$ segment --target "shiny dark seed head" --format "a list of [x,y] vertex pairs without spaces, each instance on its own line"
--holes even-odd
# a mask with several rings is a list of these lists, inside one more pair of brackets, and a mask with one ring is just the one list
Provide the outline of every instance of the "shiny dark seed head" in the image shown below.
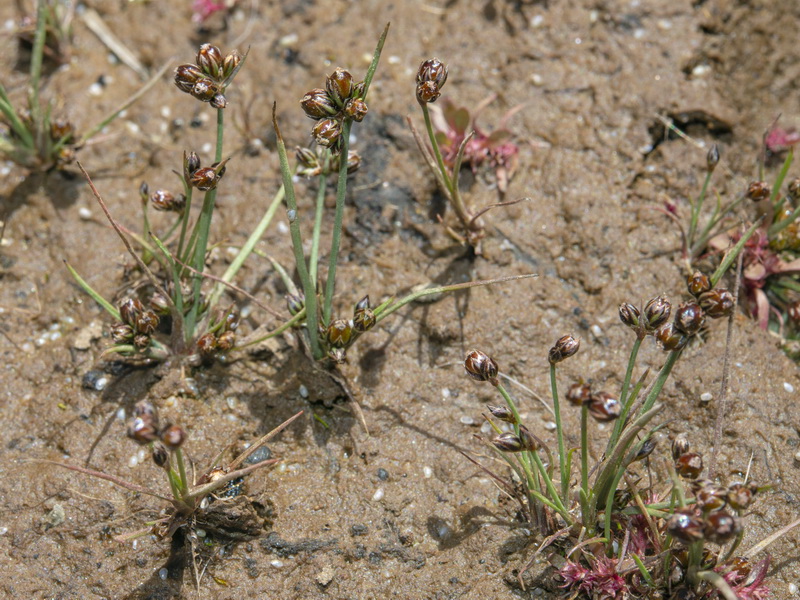
[[352,323],[343,319],[336,319],[331,322],[327,329],[326,334],[327,341],[329,345],[335,348],[345,348],[351,340],[353,328]]
[[588,405],[588,412],[597,422],[606,422],[614,420],[619,417],[622,408],[617,398],[609,393],[601,391],[592,395]]
[[636,329],[639,327],[640,321],[640,312],[638,308],[632,304],[628,303],[622,303],[619,307],[619,316],[622,323],[629,327]]
[[330,98],[337,107],[343,107],[344,103],[351,95],[354,85],[353,76],[346,70],[338,67],[326,80],[326,89]]
[[747,198],[754,202],[759,202],[769,197],[771,192],[770,186],[764,181],[752,181],[749,185],[746,194]]
[[148,336],[155,332],[159,323],[159,317],[154,311],[146,310],[137,319],[134,328],[136,330],[140,333]]
[[214,333],[208,332],[203,335],[198,339],[196,344],[198,352],[203,356],[206,357],[213,355],[217,350],[217,339]]
[[191,152],[187,153],[189,154],[184,153],[184,178],[188,181],[193,174],[201,167],[201,163],[199,157],[196,152]]
[[706,516],[704,526],[704,535],[706,540],[716,544],[724,544],[735,536],[739,529],[738,519],[723,510],[719,510],[711,513]]
[[210,102],[214,96],[218,93],[216,86],[210,79],[204,78],[195,83],[190,92],[193,97],[203,102]]
[[417,83],[433,82],[440,90],[446,83],[448,72],[447,66],[443,62],[436,58],[432,58],[424,61],[420,64],[417,75]]
[[499,420],[513,424],[517,422],[512,411],[506,406],[501,406],[487,405],[487,409],[492,416]]
[[787,194],[793,201],[797,201],[800,197],[800,177],[792,179],[787,186]]
[[209,101],[211,107],[218,110],[225,109],[227,105],[227,100],[225,96],[220,93],[216,93]]
[[465,361],[465,369],[468,376],[477,381],[488,381],[493,385],[497,385],[498,367],[496,362],[486,354],[477,350],[471,350],[467,355]]
[[644,311],[644,323],[645,329],[649,332],[653,332],[667,322],[671,313],[671,304],[664,296],[657,296],[649,301],[645,306]]
[[201,191],[207,191],[215,188],[218,182],[218,177],[216,171],[211,167],[204,167],[196,170],[191,176],[189,180],[189,184]]
[[689,336],[696,334],[701,329],[705,322],[705,314],[700,305],[695,302],[687,302],[681,304],[676,311],[674,319],[674,325],[677,330]]
[[677,460],[680,456],[685,454],[689,452],[690,448],[690,444],[688,438],[685,433],[681,433],[675,437],[672,443],[671,449],[672,455],[674,460]]
[[185,442],[187,435],[184,429],[177,425],[168,425],[159,434],[161,440],[167,448],[172,449],[178,448]]
[[707,169],[709,172],[713,171],[719,162],[720,158],[720,153],[719,148],[717,144],[712,144],[707,154],[706,160],[707,162]]
[[713,482],[707,480],[700,482],[700,486],[696,486],[695,494],[696,502],[704,512],[716,511],[722,509],[726,504],[726,489],[713,483]]
[[316,125],[312,128],[312,135],[317,143],[321,146],[332,149],[338,145],[342,131],[342,126],[339,120],[332,118],[326,118],[318,121]]
[[353,174],[360,168],[361,164],[361,156],[357,152],[353,151],[348,151],[347,166],[347,174]]
[[161,211],[166,211],[179,212],[185,207],[185,197],[180,193],[177,197],[167,190],[159,189],[150,194],[149,199],[154,209]]
[[221,77],[226,80],[232,76],[242,60],[242,56],[235,49],[225,56],[223,62]]
[[703,539],[703,522],[698,518],[690,514],[682,513],[676,513],[667,520],[667,531],[674,538],[687,545]]
[[132,327],[124,323],[117,323],[111,327],[110,334],[113,341],[118,344],[130,343],[133,339],[135,333]]
[[315,88],[306,93],[300,101],[301,106],[307,116],[313,119],[321,119],[334,116],[339,110],[325,89]]
[[135,298],[128,298],[119,305],[119,309],[120,317],[124,323],[136,329],[136,322],[141,314],[145,311],[145,307],[141,301]]
[[151,337],[146,334],[135,334],[133,341],[133,345],[139,350],[144,350],[150,346],[151,341]]
[[152,457],[154,462],[157,466],[162,467],[166,466],[169,457],[168,452],[166,448],[163,443],[159,442],[154,442],[152,449]]
[[158,439],[157,428],[157,424],[145,417],[134,417],[129,423],[127,429],[127,436],[139,444],[143,445]]
[[492,444],[499,450],[506,452],[520,452],[525,450],[525,445],[519,436],[511,432],[507,432],[499,435],[492,440]]
[[675,468],[677,473],[682,477],[689,479],[695,479],[699,476],[703,469],[703,464],[702,455],[695,453],[685,453],[678,457],[675,462]]
[[571,385],[566,394],[566,399],[572,404],[576,406],[581,406],[587,403],[591,400],[592,393],[591,392],[591,384],[580,382]]
[[580,345],[580,340],[570,335],[567,335],[560,338],[548,352],[548,359],[551,365],[554,365],[572,356],[578,352]]
[[303,147],[297,147],[295,151],[295,156],[300,166],[307,169],[313,169],[319,166],[319,163],[315,153],[311,149]]
[[439,88],[435,83],[431,81],[420,83],[418,83],[416,87],[416,97],[420,103],[431,103],[436,101],[441,95]]
[[344,112],[346,116],[354,121],[358,122],[362,122],[368,111],[368,106],[364,101],[358,98],[352,98],[345,101]]
[[718,288],[706,292],[701,295],[698,300],[701,307],[709,317],[716,319],[730,316],[734,310],[734,297],[732,293],[726,289]]
[[356,331],[362,333],[367,331],[373,327],[376,323],[377,319],[373,311],[368,308],[356,311],[353,318],[353,326]]
[[642,460],[650,456],[655,448],[657,444],[656,440],[652,437],[648,437],[645,441],[637,453],[634,458],[635,461]]
[[232,331],[225,331],[219,335],[217,341],[217,349],[221,352],[227,352],[231,350],[235,345],[235,333]]
[[219,79],[222,73],[224,59],[219,48],[211,44],[207,43],[201,46],[196,57],[196,64],[205,74],[214,79]]
[[200,68],[193,64],[184,64],[177,67],[174,74],[174,81],[177,87],[182,91],[186,93],[191,93],[193,86],[204,77],[203,73]]
[[655,331],[655,335],[658,346],[665,351],[673,351],[682,349],[688,343],[689,337],[685,335],[680,331],[671,323],[665,323]]
[[304,306],[304,300],[301,296],[292,294],[288,294],[286,297],[287,307],[291,315],[295,316],[303,310]]
[[696,271],[687,278],[687,286],[689,293],[696,297],[698,297],[705,292],[709,291],[711,288],[711,284],[708,276],[699,271]]
[[728,487],[726,497],[728,502],[735,510],[739,511],[747,509],[752,502],[757,488],[753,485],[739,483],[735,483]]

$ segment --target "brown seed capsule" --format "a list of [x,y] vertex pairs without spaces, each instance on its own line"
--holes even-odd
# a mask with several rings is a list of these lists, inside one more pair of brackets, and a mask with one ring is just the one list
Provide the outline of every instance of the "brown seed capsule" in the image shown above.
[[682,477],[689,479],[695,479],[699,476],[703,469],[703,461],[701,455],[694,453],[685,453],[678,457],[675,463],[676,472]]
[[139,188],[139,192],[140,198],[143,203],[146,203],[149,197],[149,189],[148,185],[146,181],[142,181]]
[[797,201],[800,197],[800,178],[795,178],[787,184],[787,193],[790,199]]
[[297,147],[295,151],[295,156],[300,166],[306,169],[314,169],[318,167],[319,163],[315,153],[308,148],[302,147]]
[[199,157],[196,152],[192,152],[188,153],[184,152],[184,179],[188,182],[192,175],[201,167],[201,163]]
[[588,411],[591,416],[599,422],[606,422],[611,421],[619,417],[622,408],[617,398],[606,392],[601,391],[592,395],[588,405]]
[[536,450],[538,446],[535,438],[524,425],[519,425],[519,437],[522,443],[525,450],[534,451]]
[[308,117],[315,119],[321,119],[333,116],[338,112],[338,109],[326,91],[319,88],[315,88],[305,94],[300,102],[301,106]]
[[341,319],[336,319],[330,323],[326,331],[326,336],[328,344],[335,348],[345,348],[351,340],[353,327],[351,322]]
[[672,323],[666,323],[656,330],[655,335],[658,346],[665,351],[673,351],[682,349],[688,343],[689,337],[685,335],[674,327]]
[[227,104],[227,100],[224,95],[220,93],[216,93],[209,101],[211,107],[215,109],[221,110],[226,108]]
[[218,176],[213,167],[204,167],[196,170],[191,176],[188,183],[201,191],[206,191],[216,188],[218,181]]
[[190,92],[193,97],[203,102],[210,102],[213,97],[217,94],[217,89],[215,84],[209,78],[204,78],[195,83]]
[[551,365],[554,365],[576,354],[580,346],[580,340],[570,335],[565,335],[559,339],[549,351],[548,354],[548,359]]
[[448,75],[448,70],[446,65],[437,58],[433,58],[423,61],[420,65],[417,75],[417,83],[433,82],[440,90],[444,86]]
[[165,446],[160,442],[154,442],[152,449],[152,457],[154,462],[157,466],[162,467],[166,466],[169,458],[168,452]]
[[136,330],[140,333],[148,336],[155,332],[159,323],[159,317],[155,312],[148,310],[140,315],[137,319],[134,328]]
[[632,460],[637,461],[642,460],[650,456],[655,448],[657,444],[656,440],[652,437],[646,439],[637,453]]
[[692,486],[698,506],[705,512],[709,512],[719,510],[723,508],[727,502],[726,499],[726,489],[708,480],[703,480]]
[[157,424],[146,417],[134,417],[129,423],[127,429],[127,436],[142,445],[149,443],[158,439],[157,428]]
[[487,409],[493,417],[499,420],[513,424],[518,423],[512,411],[506,406],[499,406],[487,405]]
[[718,288],[704,293],[700,296],[698,300],[701,307],[709,317],[716,319],[730,316],[734,310],[734,298],[732,293],[726,289]]
[[223,65],[223,57],[219,48],[211,44],[207,43],[200,46],[196,59],[196,64],[204,73],[214,79],[218,79],[222,73]]
[[147,419],[157,427],[158,425],[158,413],[155,405],[150,400],[141,400],[135,404],[132,413],[134,417],[141,417]]
[[357,122],[362,122],[368,111],[367,104],[362,100],[358,98],[347,99],[344,108],[344,114],[349,118]]
[[416,97],[420,103],[431,103],[436,101],[441,95],[439,88],[434,82],[428,81],[429,82],[418,83],[416,87]]
[[119,344],[129,343],[132,341],[135,334],[132,327],[123,323],[117,323],[111,327],[110,334],[113,341]]
[[735,536],[739,529],[738,519],[723,510],[719,510],[711,513],[705,517],[704,530],[705,539],[716,544],[724,544]]
[[231,350],[235,345],[235,333],[232,331],[225,331],[218,336],[217,343],[217,349],[221,352],[227,352]]
[[170,310],[169,302],[165,296],[160,293],[154,293],[149,300],[149,304],[151,308],[154,312],[160,316],[164,316],[169,314]]
[[240,315],[238,309],[232,305],[227,311],[224,318],[224,323],[223,327],[225,331],[237,331],[240,321]]
[[151,344],[151,339],[149,335],[143,334],[136,334],[133,339],[133,345],[139,350],[145,350]]
[[625,489],[619,489],[614,491],[613,498],[613,507],[619,510],[626,508],[630,503],[633,498],[632,494],[629,490]]
[[213,332],[207,332],[198,339],[196,344],[198,351],[201,355],[201,356],[208,357],[216,353],[217,349],[217,339]]
[[619,316],[621,321],[627,326],[635,329],[639,327],[640,319],[640,312],[638,308],[632,304],[628,303],[622,303],[619,307]]
[[154,209],[161,211],[181,212],[185,206],[185,196],[182,194],[175,196],[167,190],[159,189],[150,194],[149,199]]
[[752,502],[758,488],[753,484],[734,483],[728,488],[726,496],[728,502],[735,510],[739,511],[747,509]]
[[367,331],[373,327],[376,323],[377,319],[372,309],[366,308],[355,313],[353,319],[353,328],[358,332],[362,333]]
[[180,447],[185,442],[187,435],[184,429],[177,425],[168,425],[159,434],[161,440],[167,448],[172,449]]
[[575,383],[571,385],[566,394],[566,399],[572,404],[576,406],[581,406],[587,403],[591,400],[591,388],[590,384],[579,382],[581,383]]
[[343,348],[332,348],[328,351],[328,355],[336,364],[342,364],[346,362],[346,350]]
[[174,80],[177,87],[182,91],[186,93],[191,93],[194,85],[199,81],[205,78],[200,68],[193,64],[184,64],[177,67],[174,74]]
[[342,107],[346,99],[350,98],[354,84],[352,76],[347,70],[338,67],[326,80],[326,89],[330,98],[337,107]]
[[749,185],[746,194],[747,198],[754,202],[758,202],[767,198],[768,198],[771,192],[770,186],[765,181],[752,181]]
[[135,298],[128,298],[119,305],[119,309],[120,317],[124,323],[135,329],[137,320],[145,312],[145,307],[141,301]]
[[729,568],[728,572],[732,574],[734,578],[733,583],[738,584],[747,579],[751,572],[751,566],[747,558],[739,556],[730,559],[727,563]]
[[69,120],[62,119],[54,119],[50,124],[50,135],[52,140],[68,142],[74,137],[75,131],[74,127]]
[[369,309],[371,305],[370,306],[370,302],[369,295],[365,295],[364,297],[357,302],[354,308],[354,314],[362,310]]
[[353,174],[360,168],[361,164],[361,158],[359,154],[354,151],[348,151],[347,166],[347,174]]
[[680,456],[685,454],[689,452],[690,448],[690,444],[688,438],[685,433],[681,433],[675,437],[672,443],[671,449],[672,455],[674,460],[677,460]]
[[526,449],[524,444],[520,437],[510,431],[499,435],[492,440],[492,444],[499,450],[506,452],[520,452]]
[[707,170],[710,172],[714,170],[719,162],[720,158],[720,153],[717,144],[712,144],[707,154],[706,160],[707,162]]
[[791,303],[787,308],[787,313],[789,318],[796,324],[800,324],[800,300]]
[[708,276],[699,271],[696,271],[687,278],[687,286],[688,290],[693,296],[698,297],[712,288]]
[[477,381],[488,381],[493,385],[498,385],[497,377],[498,375],[498,367],[496,362],[486,354],[477,350],[471,350],[467,355],[465,361],[465,369],[468,376]]
[[705,322],[705,315],[700,305],[694,302],[687,302],[681,304],[676,311],[674,319],[674,325],[677,330],[689,336],[696,334],[701,329]]
[[239,65],[242,59],[241,55],[235,49],[228,54],[224,58],[221,77],[225,80],[229,79],[234,73],[234,72]]
[[671,304],[664,296],[657,296],[649,301],[645,306],[644,311],[644,324],[645,328],[648,332],[652,332],[656,330],[669,320],[671,309]]
[[316,125],[312,128],[312,135],[317,143],[321,146],[332,149],[336,147],[340,139],[342,131],[342,126],[339,120],[331,118],[326,118],[318,121]]
[[703,522],[693,515],[684,513],[676,513],[667,520],[667,531],[674,538],[688,545],[699,540],[703,539]]

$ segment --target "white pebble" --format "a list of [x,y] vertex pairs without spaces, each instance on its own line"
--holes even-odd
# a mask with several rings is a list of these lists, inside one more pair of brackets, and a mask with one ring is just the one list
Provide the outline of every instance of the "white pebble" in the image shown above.
[[391,64],[398,64],[402,61],[400,57],[395,55],[391,55],[388,59],[388,63]]
[[206,154],[211,153],[211,152],[213,148],[212,144],[209,141],[201,146],[201,152],[206,153]]
[[464,416],[460,417],[460,422],[465,425],[474,425],[475,423],[474,419],[470,416]]
[[595,338],[599,339],[602,337],[603,333],[601,328],[596,324],[595,324],[590,327],[590,330],[592,334]]
[[177,398],[173,395],[174,396],[169,396],[164,402],[164,406],[168,408],[175,406],[177,402]]
[[229,421],[230,422],[234,422],[234,423],[238,421],[238,416],[232,413],[229,413],[225,415],[225,419]]
[[701,64],[696,66],[692,70],[692,76],[696,78],[702,77],[708,74],[711,70],[710,66],[705,64]]
[[121,407],[116,413],[116,418],[121,421],[124,422],[126,419],[126,412],[124,407]]
[[484,434],[489,434],[492,430],[491,426],[488,422],[484,422],[481,426],[480,431]]
[[270,564],[274,567],[278,568],[283,567],[283,563],[284,564],[282,561],[275,559],[277,560],[270,561],[272,562]]
[[539,86],[543,85],[544,81],[543,77],[539,74],[535,73],[531,75],[531,81],[535,86]]
[[170,118],[171,114],[171,109],[167,106],[162,106],[161,110],[160,108],[160,113],[162,117],[166,119]]
[[137,455],[134,455],[129,458],[128,463],[128,467],[131,468],[135,468],[138,464],[138,459]]
[[451,397],[451,393],[449,389],[447,388],[443,388],[441,392],[443,400],[444,399],[448,399]]
[[545,429],[549,431],[555,430],[557,427],[556,423],[552,421],[548,421],[544,423],[544,425]]
[[427,466],[423,467],[423,474],[425,478],[431,478],[433,474],[433,470],[430,466]]
[[710,392],[705,392],[700,395],[700,400],[705,403],[709,402],[712,400],[713,396]]
[[89,94],[96,97],[102,95],[104,89],[103,86],[96,82],[89,86],[88,91]]
[[375,492],[372,498],[373,501],[380,501],[384,496],[384,492],[383,488],[378,488]]
[[233,396],[230,396],[226,398],[226,403],[229,408],[229,409],[233,409],[236,407],[237,403],[237,398]]
[[285,47],[297,43],[299,39],[299,35],[296,33],[291,33],[280,38],[279,43],[280,45]]
[[278,230],[281,234],[285,234],[289,232],[289,230],[288,226],[285,222],[281,221],[279,221],[277,225]]
[[139,126],[135,123],[131,121],[127,121],[129,122],[126,122],[126,126],[130,133],[134,135],[135,135],[139,134],[141,130]]
[[300,396],[304,399],[306,399],[309,397],[309,393],[307,388],[306,386],[301,384],[299,387],[299,392]]
[[167,579],[168,573],[168,569],[166,568],[162,568],[158,571],[158,575],[161,580],[164,581]]
[[6,527],[0,527],[0,535],[4,535],[8,532],[8,528]]
[[537,14],[531,19],[530,23],[531,27],[536,28],[540,27],[543,23],[544,21],[544,16],[540,14]]
[[795,454],[794,458],[799,464],[800,462],[800,451],[799,451]]
[[84,220],[89,220],[92,216],[91,210],[86,207],[81,207],[78,211],[79,217]]
[[147,451],[143,448],[137,452],[137,458],[139,463],[140,463],[144,462],[147,456]]
[[788,586],[788,590],[791,595],[797,594],[798,590],[798,586],[796,584],[792,583]]
[[793,385],[787,382],[784,382],[783,384],[784,388],[788,393],[792,393],[794,390],[794,389]]

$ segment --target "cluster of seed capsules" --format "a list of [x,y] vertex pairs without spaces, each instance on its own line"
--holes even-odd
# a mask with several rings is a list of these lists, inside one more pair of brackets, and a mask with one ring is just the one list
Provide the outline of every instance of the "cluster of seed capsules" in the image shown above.
[[[314,177],[338,173],[340,165],[340,154],[332,154],[320,146],[314,150],[304,147],[296,147],[295,154],[298,163],[297,168],[297,174],[306,177]],[[355,151],[349,150],[347,160],[347,174],[353,174],[361,167],[361,156]]]
[[703,468],[702,455],[690,451],[690,444],[685,435],[678,435],[672,443],[672,454],[677,474],[690,481],[690,488],[694,495],[695,502],[677,511],[666,522],[667,531],[672,537],[687,545],[703,540],[718,544],[724,544],[735,536],[740,530],[739,519],[728,511],[728,506],[739,514],[750,506],[757,491],[757,486],[752,483],[735,483],[726,487],[718,485],[709,480],[699,478]]
[[184,178],[188,186],[194,187],[201,191],[208,191],[216,188],[219,182],[225,174],[228,159],[214,163],[208,167],[203,167],[198,155],[194,152],[184,155]]
[[150,193],[147,182],[142,182],[139,189],[140,197],[143,205],[149,202],[152,207],[157,211],[182,213],[186,205],[186,196],[180,192],[177,196],[170,191],[163,189],[158,189]]
[[165,467],[168,463],[169,452],[180,448],[188,436],[182,427],[168,423],[163,426],[160,425],[158,413],[156,408],[149,400],[144,400],[137,403],[134,408],[132,417],[128,423],[127,430],[127,436],[142,446],[151,444],[153,461],[160,467]]
[[151,300],[150,304],[152,309],[147,309],[139,299],[129,298],[121,302],[119,306],[119,311],[121,322],[111,326],[111,339],[118,344],[131,344],[139,351],[144,351],[151,345],[152,337],[159,325],[160,320],[158,312],[166,311],[166,303],[157,293]]
[[346,349],[352,345],[359,336],[373,327],[378,320],[370,307],[368,294],[355,305],[353,318],[348,320],[342,319],[333,319],[327,328],[321,327],[319,333],[326,348],[328,356],[337,363],[343,363],[346,359]]
[[201,336],[196,343],[197,354],[189,362],[202,364],[209,362],[234,348],[236,339],[235,332],[239,325],[240,319],[238,310],[234,306],[230,306],[226,311],[219,313],[210,326],[210,330]]
[[447,66],[437,58],[432,58],[422,62],[418,70],[417,76],[416,95],[417,99],[420,104],[424,104],[434,102],[440,97],[442,88],[447,80],[448,72]]
[[308,117],[317,121],[312,130],[312,136],[319,145],[328,148],[334,153],[338,153],[341,147],[341,139],[344,119],[352,121],[361,122],[368,112],[368,107],[364,100],[365,92],[365,85],[363,81],[356,83],[349,71],[338,67],[326,80],[325,89],[315,88],[305,94],[299,103]]
[[175,69],[174,79],[176,86],[182,91],[191,95],[198,100],[209,103],[213,108],[224,109],[227,105],[227,101],[224,95],[225,90],[234,77],[242,59],[241,55],[235,50],[223,57],[219,48],[209,43],[202,45],[198,52],[195,64],[182,64]]
[[696,270],[687,280],[687,287],[694,299],[683,303],[676,309],[672,322],[668,322],[672,312],[672,304],[662,296],[655,297],[648,302],[642,311],[630,303],[622,303],[619,308],[619,315],[622,322],[636,331],[638,336],[653,335],[661,349],[665,351],[679,350],[685,347],[692,336],[696,335],[705,326],[707,316],[714,319],[730,316],[734,309],[734,296],[725,288],[712,288],[708,276]]

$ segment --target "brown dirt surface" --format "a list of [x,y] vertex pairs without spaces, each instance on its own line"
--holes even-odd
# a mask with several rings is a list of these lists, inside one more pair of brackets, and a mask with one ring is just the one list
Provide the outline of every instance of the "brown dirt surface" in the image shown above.
[[[72,281],[62,262],[67,259],[107,298],[121,294],[131,262],[76,170],[36,177],[3,163],[0,192],[6,229],[0,251],[0,367],[2,475],[0,482],[0,596],[7,598],[198,598],[554,598],[554,582],[544,573],[523,591],[515,579],[542,538],[524,529],[490,480],[458,452],[482,452],[476,440],[486,402],[498,402],[490,387],[465,378],[460,361],[472,346],[491,352],[505,373],[547,397],[547,348],[565,332],[582,337],[581,352],[558,371],[563,386],[582,377],[609,389],[619,389],[633,335],[617,320],[617,305],[664,293],[677,301],[685,291],[677,231],[657,208],[669,198],[687,214],[687,198],[700,188],[706,150],[659,134],[656,116],[689,114],[686,127],[697,141],[721,143],[724,158],[714,183],[722,196],[737,192],[754,174],[761,134],[779,113],[788,125],[797,118],[798,6],[794,0],[646,0],[387,2],[243,1],[226,25],[204,34],[191,21],[190,2],[85,1],[148,68],[191,61],[201,41],[251,51],[228,99],[225,151],[233,157],[220,189],[212,236],[222,244],[211,256],[212,272],[221,273],[280,185],[270,108],[274,100],[288,146],[307,143],[310,126],[297,101],[338,65],[363,73],[384,23],[392,27],[369,99],[370,115],[353,131],[364,165],[350,185],[336,308],[344,313],[365,293],[379,300],[421,284],[537,273],[539,278],[471,290],[401,310],[354,346],[343,372],[365,414],[368,436],[335,383],[310,367],[291,334],[260,350],[194,373],[198,397],[189,397],[176,365],[135,369],[104,361],[109,319]],[[302,409],[305,415],[268,446],[281,466],[247,477],[246,494],[259,506],[237,503],[246,527],[265,521],[270,531],[258,539],[203,549],[199,595],[184,556],[148,535],[122,544],[112,537],[140,529],[165,507],[160,501],[33,460],[48,459],[86,465],[163,491],[162,474],[124,434],[124,415],[145,396],[161,404],[163,415],[189,429],[188,453],[200,468],[230,442],[240,448]],[[506,197],[531,200],[489,213],[483,258],[469,259],[432,218],[435,183],[415,148],[404,117],[422,124],[412,88],[417,65],[432,55],[450,64],[445,95],[468,107],[498,93],[480,120],[489,129],[511,108],[524,105],[509,123],[520,147],[520,166]],[[719,460],[724,477],[750,470],[754,481],[772,484],[746,519],[745,549],[800,516],[798,369],[771,338],[740,313],[735,319],[728,415]],[[213,143],[213,111],[176,90],[169,75],[78,155],[118,220],[134,230],[140,227],[139,183],[177,188],[181,153]],[[70,62],[47,77],[45,93],[80,131],[92,125],[143,83],[117,60],[77,16]],[[665,389],[667,432],[687,432],[699,450],[710,455],[725,345],[725,324],[714,321],[704,344],[689,346]],[[773,543],[769,582],[775,598],[788,599],[800,583],[797,529]],[[282,311],[284,288],[266,259],[252,256],[236,283]],[[26,74],[14,67],[18,44],[5,28],[0,77],[15,99],[24,98]],[[286,266],[293,262],[283,210],[258,247]],[[554,444],[549,413],[531,396],[514,389],[532,431]],[[468,195],[477,206],[498,201],[488,173],[471,184]],[[665,355],[647,340],[638,370],[659,368]],[[242,331],[278,322],[252,305]],[[301,219],[311,219],[314,185],[300,183]],[[569,446],[578,446],[578,413],[565,413]],[[20,18],[11,2],[0,3],[0,23]],[[598,429],[591,445],[597,457],[607,434]],[[109,380],[101,392],[84,387],[99,376]],[[167,227],[165,215],[154,214],[154,227]],[[655,452],[668,455],[668,439]]]

